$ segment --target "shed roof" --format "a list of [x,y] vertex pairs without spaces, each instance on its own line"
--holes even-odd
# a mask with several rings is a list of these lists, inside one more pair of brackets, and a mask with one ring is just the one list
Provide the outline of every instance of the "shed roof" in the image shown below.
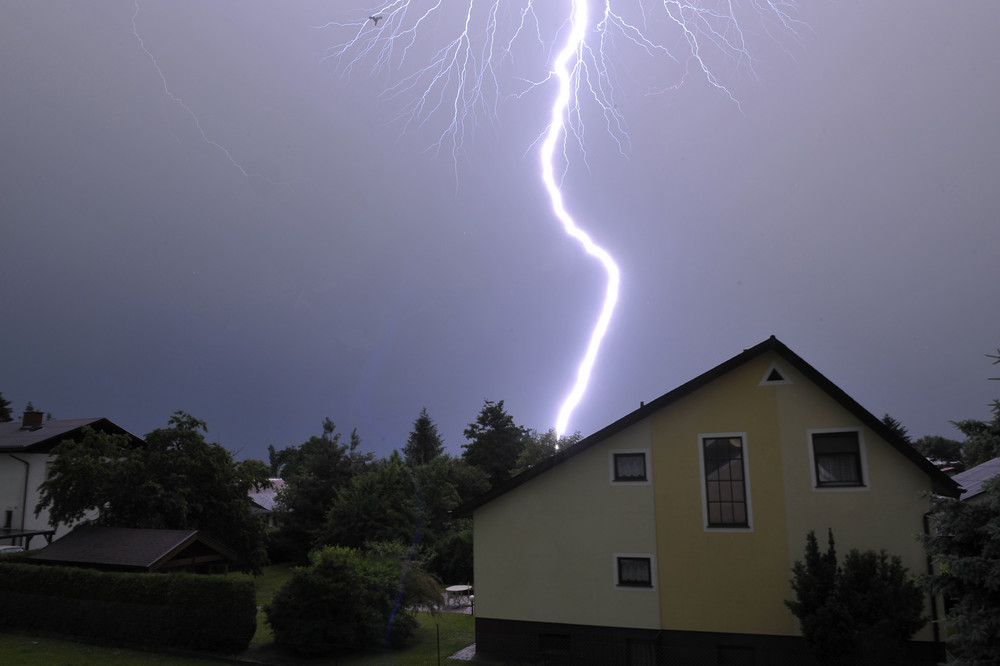
[[456,508],[453,513],[459,516],[468,516],[476,509],[634,424],[765,353],[774,352],[803,374],[849,412],[900,452],[909,461],[918,467],[931,479],[933,492],[958,498],[960,491],[958,484],[917,451],[897,434],[789,348],[773,336],[735,356],[697,377],[644,405],[602,429],[483,494]]
[[215,562],[230,562],[236,560],[236,553],[211,537],[197,530],[170,530],[122,528],[85,525],[76,528],[71,532],[30,556],[32,560],[40,562],[101,567],[106,568],[151,571],[175,567],[184,567]]

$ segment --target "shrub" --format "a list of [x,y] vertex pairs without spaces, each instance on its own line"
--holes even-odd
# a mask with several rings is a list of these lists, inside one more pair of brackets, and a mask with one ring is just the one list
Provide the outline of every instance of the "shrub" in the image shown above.
[[360,647],[400,647],[412,637],[417,625],[412,609],[415,604],[438,599],[435,585],[428,593],[427,578],[420,563],[408,559],[405,548],[392,544],[373,544],[362,551],[343,547],[325,547],[310,553],[310,566],[295,569],[289,582],[277,592],[271,603],[265,607],[266,618],[274,633],[276,643],[304,655],[329,654],[340,649]]
[[9,563],[0,563],[0,591],[6,602],[0,605],[0,626],[54,632],[75,636],[140,645],[162,645],[188,649],[215,651],[242,651],[247,647],[256,629],[256,604],[253,583],[246,580],[185,574],[161,574],[108,572],[56,566]]
[[832,530],[828,534],[828,550],[821,554],[814,532],[808,533],[804,560],[795,562],[791,584],[797,599],[784,602],[800,622],[802,632],[811,653],[822,666],[838,666],[850,664],[903,664],[905,643],[927,620],[922,616],[923,597],[920,587],[909,576],[899,557],[880,552],[850,550],[842,567],[838,565]]

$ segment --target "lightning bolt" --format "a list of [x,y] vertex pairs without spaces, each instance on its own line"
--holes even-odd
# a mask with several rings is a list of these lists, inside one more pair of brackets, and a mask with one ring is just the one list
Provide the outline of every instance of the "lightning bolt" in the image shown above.
[[[549,121],[534,143],[539,149],[542,185],[549,196],[553,213],[567,235],[602,266],[608,278],[602,305],[572,386],[557,414],[555,431],[561,437],[566,431],[573,412],[583,397],[619,296],[620,270],[611,255],[578,226],[566,208],[556,163],[567,169],[570,143],[587,159],[583,107],[596,104],[608,134],[624,154],[629,144],[627,126],[616,99],[620,94],[613,77],[618,50],[629,48],[668,67],[682,70],[676,83],[648,90],[651,95],[677,89],[694,73],[739,106],[737,99],[714,72],[709,54],[755,77],[754,64],[738,14],[758,16],[763,33],[774,37],[778,31],[796,36],[801,23],[792,17],[796,0],[568,0],[570,15],[559,17],[555,2],[538,3],[533,0],[470,0],[444,8],[444,0],[392,0],[352,21],[328,23],[317,27],[350,30],[351,36],[326,51],[325,58],[336,62],[345,78],[364,67],[370,77],[405,69],[418,48],[418,33],[432,30],[456,36],[434,50],[424,62],[387,86],[384,97],[391,102],[409,97],[400,114],[404,131],[413,125],[424,127],[439,117],[444,119],[433,147],[436,154],[448,148],[457,168],[471,133],[483,121],[497,128],[500,104],[507,99],[519,99],[557,83]],[[557,35],[566,35],[552,60],[551,71],[538,79],[516,73],[522,57],[551,52],[544,34],[552,13]],[[514,92],[506,92],[506,80],[520,84]]]
[[133,34],[142,50],[149,59],[159,76],[165,96],[181,108],[190,117],[202,140],[223,154],[229,162],[235,168],[247,179],[259,178],[273,185],[280,184],[256,172],[250,171],[240,164],[226,147],[210,138],[204,129],[198,116],[190,106],[170,89],[165,75],[157,59],[147,47],[138,29],[138,16],[140,12],[140,5],[138,0],[134,4],[135,9],[132,18]]
[[562,193],[555,176],[555,153],[560,137],[566,133],[567,116],[572,98],[571,63],[575,72],[582,62],[580,54],[589,20],[589,9],[587,0],[574,0],[571,19],[571,28],[564,47],[557,55],[554,62],[554,73],[559,82],[557,95],[553,104],[550,122],[540,149],[542,180],[550,198],[554,214],[562,222],[565,232],[601,263],[607,274],[607,285],[600,315],[591,335],[584,357],[578,367],[575,383],[559,410],[555,427],[557,436],[562,437],[566,430],[570,416],[585,392],[602,341],[607,331],[618,297],[620,278],[618,267],[608,252],[594,243],[586,232],[579,228],[565,208]]

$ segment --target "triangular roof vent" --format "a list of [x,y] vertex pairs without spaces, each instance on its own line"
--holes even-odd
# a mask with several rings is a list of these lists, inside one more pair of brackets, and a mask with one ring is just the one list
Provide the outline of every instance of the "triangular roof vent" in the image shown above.
[[763,376],[759,384],[761,386],[783,384],[792,384],[785,371],[778,367],[777,363],[772,362]]

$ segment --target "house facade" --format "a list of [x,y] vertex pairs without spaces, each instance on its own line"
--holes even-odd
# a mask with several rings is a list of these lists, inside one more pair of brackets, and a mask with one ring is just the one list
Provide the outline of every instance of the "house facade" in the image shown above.
[[[482,653],[569,663],[809,664],[796,620],[783,602],[794,597],[789,583],[793,563],[802,557],[808,531],[834,531],[838,551],[882,549],[899,556],[912,574],[927,572],[927,558],[917,537],[923,532],[930,492],[958,496],[957,485],[786,346],[773,337],[639,409],[460,509],[473,516],[477,649]],[[939,645],[930,622],[911,645],[914,662],[934,663]],[[928,617],[936,610],[928,598]]]
[[25,412],[21,421],[0,423],[0,545],[21,545],[27,548],[38,548],[45,544],[41,540],[50,541],[63,535],[72,528],[68,525],[50,526],[48,511],[42,511],[36,517],[35,510],[39,501],[39,487],[47,478],[48,464],[52,459],[51,451],[64,440],[80,441],[85,426],[100,432],[126,435],[137,445],[142,445],[144,441],[105,418],[91,418],[44,420],[41,412]]

